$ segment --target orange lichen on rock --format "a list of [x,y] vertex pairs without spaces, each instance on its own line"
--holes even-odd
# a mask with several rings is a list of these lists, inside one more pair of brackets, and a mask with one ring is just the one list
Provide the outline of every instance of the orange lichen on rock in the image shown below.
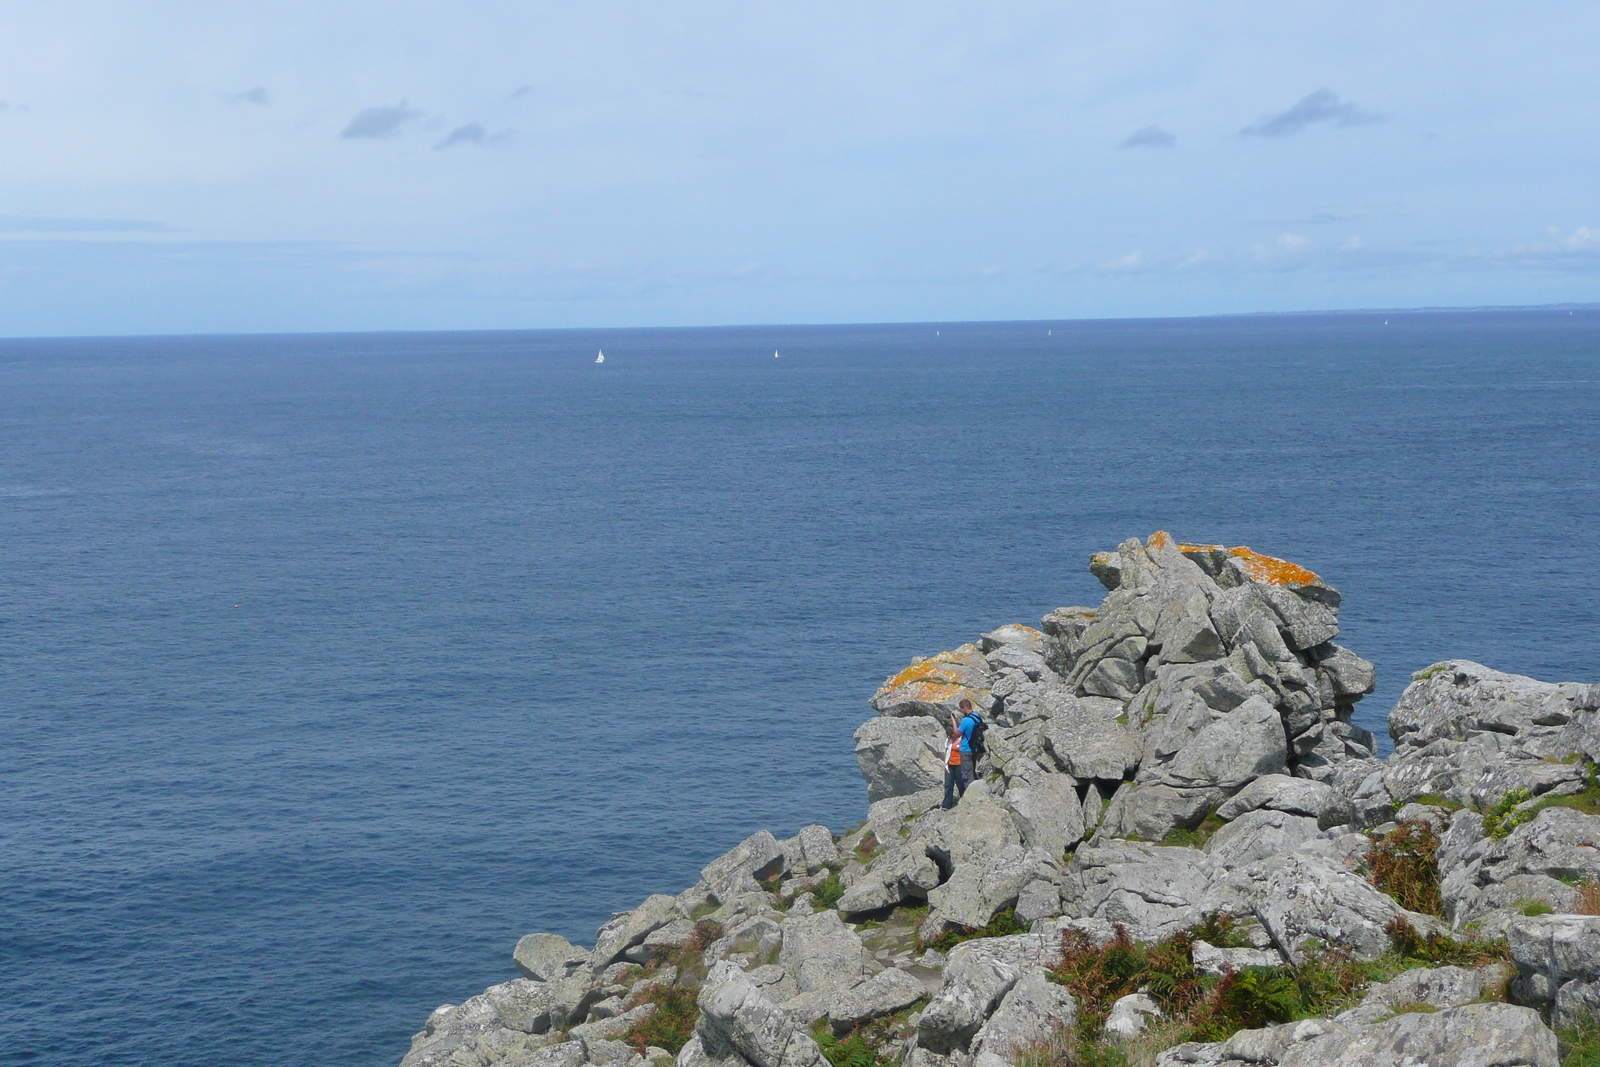
[[1158,530],[1151,535],[1147,542],[1147,549],[1164,549],[1173,545],[1173,537],[1166,531]]
[[1248,577],[1255,581],[1273,585],[1307,586],[1324,584],[1320,576],[1301,566],[1278,558],[1258,553],[1245,546],[1237,546],[1227,550],[1240,560]]
[[1223,550],[1224,546],[1217,544],[1202,544],[1180,543],[1178,546],[1180,552],[1187,553],[1209,552],[1214,551]]

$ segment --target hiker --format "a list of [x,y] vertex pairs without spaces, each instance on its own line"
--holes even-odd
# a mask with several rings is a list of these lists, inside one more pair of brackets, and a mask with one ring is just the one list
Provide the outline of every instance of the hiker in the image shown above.
[[947,736],[944,773],[944,798],[941,806],[945,809],[954,808],[958,799],[956,791],[959,782],[962,757],[959,744],[960,736],[953,718],[944,724]]
[[959,736],[958,741],[960,756],[957,786],[959,794],[963,795],[974,779],[976,771],[976,762],[984,751],[983,737],[985,724],[975,710],[971,701],[964,698],[959,703],[960,717],[955,726]]

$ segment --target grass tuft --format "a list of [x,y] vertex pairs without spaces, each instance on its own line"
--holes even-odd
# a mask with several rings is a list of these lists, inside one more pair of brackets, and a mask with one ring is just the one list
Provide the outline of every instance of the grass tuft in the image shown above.
[[697,1003],[698,989],[692,986],[675,984],[651,987],[643,991],[633,1006],[648,1003],[655,1003],[657,1010],[647,1018],[635,1023],[624,1039],[642,1055],[648,1047],[655,1046],[666,1049],[676,1055],[692,1035],[698,1015]]
[[1407,910],[1439,916],[1442,909],[1436,854],[1442,842],[1426,819],[1404,820],[1394,829],[1372,844],[1365,856],[1372,884],[1393,898]]
[[930,942],[920,943],[921,947],[934,949],[946,954],[958,944],[973,939],[1013,935],[1027,932],[1027,926],[1015,917],[1014,908],[1008,907],[996,913],[987,925],[978,928],[956,927],[949,929]]

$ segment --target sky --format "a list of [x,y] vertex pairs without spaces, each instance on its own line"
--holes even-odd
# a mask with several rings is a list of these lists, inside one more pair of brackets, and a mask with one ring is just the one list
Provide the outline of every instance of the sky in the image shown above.
[[0,336],[1102,318],[1355,308],[1592,303],[1600,300],[1600,9],[1590,3],[1368,2],[872,3],[407,2],[9,2],[0,39]]

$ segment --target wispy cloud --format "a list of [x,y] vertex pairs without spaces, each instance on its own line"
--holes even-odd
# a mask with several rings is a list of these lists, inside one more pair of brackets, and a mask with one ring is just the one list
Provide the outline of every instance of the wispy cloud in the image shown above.
[[1121,142],[1119,148],[1126,149],[1145,147],[1154,148],[1171,148],[1177,140],[1175,135],[1155,125],[1149,125],[1134,132]]
[[1384,116],[1363,110],[1354,103],[1342,100],[1328,88],[1322,88],[1308,95],[1288,109],[1278,114],[1264,116],[1240,131],[1243,135],[1276,138],[1290,136],[1314,124],[1327,123],[1342,127],[1367,124],[1383,121]]
[[456,128],[434,146],[435,150],[442,150],[461,145],[482,145],[502,142],[510,136],[510,130],[489,134],[481,124],[474,122]]
[[1135,250],[1129,254],[1099,263],[1097,266],[1100,271],[1111,272],[1136,270],[1144,264],[1144,256],[1142,250]]
[[243,104],[266,105],[270,103],[270,95],[264,87],[258,86],[233,94],[228,97],[229,102],[237,104]]
[[0,215],[0,233],[14,234],[148,233],[169,231],[171,227],[161,222],[144,220],[76,218],[38,216]]
[[396,136],[405,124],[421,117],[422,112],[410,107],[403,101],[396,105],[386,105],[368,108],[357,113],[340,135],[341,139],[376,139]]
[[0,100],[0,113],[11,111],[21,114],[28,113],[29,109],[27,105],[21,104],[12,104],[4,100]]
[[511,99],[521,99],[533,94],[535,88],[530,84],[524,84],[512,92]]

